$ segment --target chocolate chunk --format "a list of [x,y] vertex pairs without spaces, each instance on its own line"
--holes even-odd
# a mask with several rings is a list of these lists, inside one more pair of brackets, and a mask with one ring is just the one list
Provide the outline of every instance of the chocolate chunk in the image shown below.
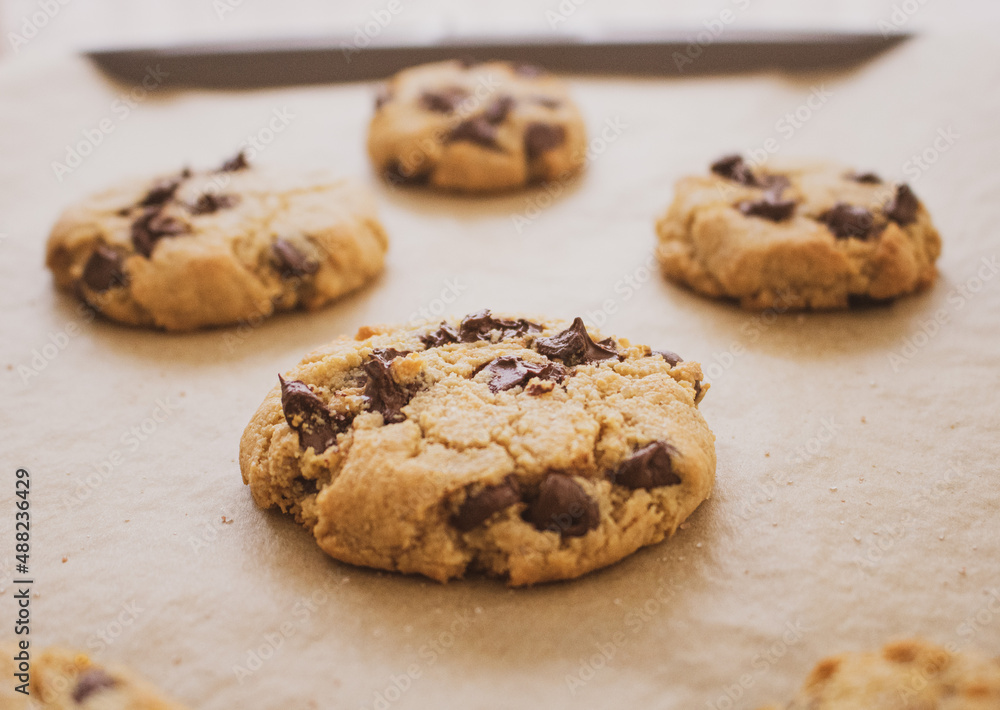
[[882,182],[881,178],[876,174],[872,172],[859,173],[854,173],[847,175],[848,179],[852,180],[859,183],[868,184],[881,184]]
[[768,195],[772,195],[776,199],[780,199],[781,195],[786,188],[790,186],[790,181],[785,175],[779,175],[769,174],[756,178],[758,186],[766,190]]
[[72,693],[72,697],[75,703],[81,704],[89,697],[103,690],[114,688],[119,682],[102,669],[94,667],[83,671],[78,677]]
[[695,380],[693,385],[695,392],[695,398],[696,402],[701,394],[702,390],[701,380]]
[[536,65],[524,63],[514,64],[513,71],[519,76],[526,78],[538,78],[546,73],[544,69]]
[[409,170],[398,161],[393,160],[386,164],[382,172],[384,179],[391,184],[400,186],[425,184],[429,177],[428,173]]
[[552,337],[544,338],[538,338],[534,341],[533,348],[538,352],[549,357],[559,359],[569,366],[592,363],[609,359],[616,359],[620,358],[613,340],[609,339],[596,343],[592,341],[581,318],[577,317],[569,328]]
[[760,186],[750,166],[743,160],[742,156],[735,154],[725,156],[714,162],[711,166],[711,171],[720,176],[743,185],[754,187]]
[[459,333],[455,328],[442,321],[440,327],[436,330],[421,336],[421,341],[428,349],[459,341]]
[[853,237],[860,239],[866,239],[871,236],[874,224],[873,216],[870,211],[863,207],[851,205],[841,202],[836,204],[831,209],[820,215],[819,220],[826,224],[835,237],[842,239]]
[[884,210],[889,219],[903,226],[907,225],[915,221],[919,205],[919,201],[907,184],[900,184],[897,188],[895,196],[885,205]]
[[494,125],[501,124],[506,118],[516,103],[514,97],[507,95],[503,95],[498,97],[489,104],[484,111],[483,115],[488,122]]
[[141,254],[146,257],[150,257],[157,242],[162,238],[175,236],[189,232],[189,226],[182,221],[174,217],[160,213],[161,207],[155,206],[145,208],[144,212],[133,223],[131,229],[131,236],[134,247]]
[[479,340],[492,341],[492,331],[499,331],[501,340],[541,331],[541,326],[524,319],[510,320],[493,318],[489,309],[484,309],[465,317],[460,324],[459,331],[459,337],[462,342],[473,342]]
[[527,511],[528,520],[539,530],[549,530],[561,533],[565,537],[578,537],[599,526],[600,518],[598,503],[587,494],[583,488],[569,476],[551,472],[541,482],[538,498],[533,502]]
[[524,146],[526,156],[530,160],[537,158],[545,152],[558,147],[564,143],[566,138],[566,132],[564,126],[538,122],[532,122],[525,127]]
[[123,257],[119,252],[101,243],[94,251],[86,263],[82,275],[83,283],[92,290],[98,292],[104,292],[115,286],[125,285],[125,276],[122,269]]
[[236,156],[226,161],[218,168],[216,172],[234,172],[249,168],[249,165],[245,155],[245,151],[241,150]]
[[663,350],[651,351],[650,355],[657,355],[661,357],[673,367],[684,360],[677,354],[671,351]]
[[315,274],[319,267],[318,263],[308,257],[289,241],[278,238],[271,246],[271,252],[282,278],[292,278]]
[[311,447],[316,454],[320,454],[335,443],[337,434],[349,426],[354,417],[332,412],[312,390],[309,386],[298,380],[285,381],[279,374],[282,406],[286,422],[298,433],[300,447],[303,451]]
[[194,204],[189,207],[190,212],[195,215],[210,214],[222,209],[230,208],[236,205],[239,201],[239,197],[235,195],[224,194],[204,193],[197,200]]
[[783,200],[771,193],[767,193],[759,200],[738,202],[736,207],[743,215],[763,218],[775,222],[780,222],[792,217],[796,203],[792,200]]
[[497,127],[490,123],[484,116],[480,115],[461,122],[452,129],[448,136],[448,142],[465,141],[474,143],[490,149],[500,150],[496,140],[497,136]]
[[408,354],[408,352],[388,348],[372,350],[371,359],[362,366],[368,377],[363,393],[367,400],[369,410],[381,412],[385,424],[398,422],[406,419],[401,410],[409,401],[412,395],[395,381],[391,374],[390,363],[397,357]]
[[848,294],[848,307],[862,309],[871,308],[881,308],[886,307],[894,303],[895,298],[877,299],[865,294]]
[[502,483],[484,488],[476,494],[469,494],[460,507],[456,515],[451,518],[452,525],[462,532],[467,532],[484,522],[495,513],[505,509],[521,500],[520,488],[516,479],[513,475],[508,475]]
[[656,441],[637,450],[610,475],[614,483],[633,489],[647,489],[681,484],[681,478],[673,471],[672,458],[679,453],[673,446],[662,441]]
[[490,390],[495,393],[524,385],[534,377],[546,380],[560,381],[566,377],[567,373],[566,369],[557,363],[549,363],[543,364],[526,362],[515,356],[501,356],[488,363],[483,369],[492,376],[488,384]]
[[162,205],[171,200],[182,182],[181,178],[171,178],[158,181],[145,195],[138,205],[144,207]]
[[387,86],[383,85],[378,87],[375,100],[375,109],[378,110],[380,109],[393,98],[392,93]]
[[429,111],[446,114],[450,114],[454,112],[461,103],[468,96],[468,92],[464,88],[458,87],[452,87],[439,90],[427,90],[422,93],[419,100],[421,107]]

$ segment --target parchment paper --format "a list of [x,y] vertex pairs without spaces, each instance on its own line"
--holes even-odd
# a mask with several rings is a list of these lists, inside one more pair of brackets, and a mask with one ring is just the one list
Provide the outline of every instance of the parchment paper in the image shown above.
[[[99,660],[124,663],[197,708],[546,707],[746,708],[789,697],[819,657],[917,633],[942,643],[1000,653],[1000,535],[998,471],[998,173],[1000,53],[992,37],[913,41],[849,75],[796,77],[764,76],[675,80],[576,79],[573,88],[596,142],[587,175],[552,197],[540,190],[494,198],[468,199],[392,190],[375,182],[362,149],[374,91],[367,84],[229,94],[171,93],[168,79],[125,114],[120,100],[134,88],[110,85],[82,60],[46,59],[0,68],[0,372],[2,376],[2,637],[11,637],[14,468],[30,468],[33,484],[33,642],[83,648]],[[293,521],[255,509],[236,464],[239,435],[278,373],[326,340],[369,323],[405,321],[421,309],[462,314],[483,307],[586,317],[606,330],[701,361],[713,386],[701,408],[718,438],[718,488],[674,538],[582,580],[517,591],[483,578],[447,584],[353,568],[328,559]],[[294,116],[254,159],[261,164],[328,166],[372,181],[392,243],[386,272],[374,286],[318,313],[281,316],[252,327],[169,336],[87,319],[72,298],[55,293],[42,263],[46,233],[63,206],[125,175],[215,164],[264,127],[277,110]],[[760,150],[770,138],[781,156],[827,156],[910,183],[931,211],[945,241],[934,290],[889,307],[838,314],[754,315],[680,291],[650,271],[654,219],[669,203],[673,181],[731,150]],[[52,165],[106,118],[113,128],[78,166],[58,180]],[[783,117],[799,110],[798,129]]]

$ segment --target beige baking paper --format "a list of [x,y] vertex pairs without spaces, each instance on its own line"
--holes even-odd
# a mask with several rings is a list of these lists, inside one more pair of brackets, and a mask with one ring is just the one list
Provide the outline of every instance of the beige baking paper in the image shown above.
[[[572,84],[594,140],[586,176],[569,185],[480,200],[392,190],[375,182],[363,146],[374,93],[372,85],[323,86],[242,93],[174,92],[169,76],[149,79],[150,93],[109,83],[81,59],[38,60],[0,67],[0,359],[2,446],[0,533],[2,639],[12,635],[14,472],[20,465],[32,473],[32,641],[82,648],[101,661],[126,663],[194,708],[234,708],[744,708],[789,697],[813,663],[828,652],[867,648],[911,634],[1000,654],[1000,408],[998,404],[1000,203],[1000,52],[993,38],[917,39],[850,73],[791,77],[774,75],[669,80],[577,79]],[[421,310],[463,314],[483,307],[585,318],[610,332],[699,360],[712,386],[701,409],[717,436],[718,488],[674,538],[581,580],[516,591],[484,578],[447,584],[345,566],[321,554],[309,533],[281,515],[256,509],[239,475],[239,434],[277,376],[315,346],[366,323],[406,321]],[[124,176],[218,164],[252,134],[259,164],[333,168],[373,184],[392,243],[386,273],[374,286],[318,313],[281,316],[255,326],[169,336],[86,319],[71,297],[55,293],[42,262],[47,231],[63,206]],[[758,155],[770,146],[780,156],[822,156],[910,183],[934,215],[945,242],[934,290],[887,307],[849,313],[758,316],[703,299],[664,283],[651,267],[654,218],[670,203],[673,181],[731,150]]]

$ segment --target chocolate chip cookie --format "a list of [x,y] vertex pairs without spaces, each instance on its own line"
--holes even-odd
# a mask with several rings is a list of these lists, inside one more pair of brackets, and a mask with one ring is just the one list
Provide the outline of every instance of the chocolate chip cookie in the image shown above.
[[579,171],[585,162],[585,125],[563,82],[536,67],[499,62],[475,64],[449,61],[412,67],[395,75],[379,92],[369,132],[368,150],[377,172],[396,185],[426,184],[440,189],[464,192],[495,192],[521,187],[530,183],[566,178]]
[[362,328],[353,339],[344,337],[309,355],[282,377],[244,430],[240,455],[243,478],[259,507],[279,507],[313,532],[322,550],[347,563],[428,576],[443,582],[472,570],[506,578],[515,586],[572,578],[612,563],[673,533],[712,491],[716,462],[713,435],[696,407],[707,392],[699,364],[619,338],[602,339],[578,318],[571,323],[497,315],[485,310],[454,320],[417,326]]
[[188,170],[146,181],[129,182],[89,198],[65,211],[49,238],[47,262],[59,287],[72,291],[106,317],[128,324],[180,331],[202,327],[257,321],[277,311],[317,308],[367,283],[381,271],[388,242],[369,192],[357,184],[321,173],[285,173],[248,166],[241,153],[214,171],[194,172]]
[[0,692],[0,707],[8,710],[184,710],[184,706],[163,697],[155,688],[123,668],[104,668],[94,663],[87,655],[53,647],[41,650],[30,649],[30,680],[27,684],[28,696],[14,690],[23,683],[15,674],[21,672],[16,657],[20,651],[13,643],[1,649],[0,667],[3,671],[4,682]]
[[941,251],[940,238],[926,209],[907,185],[885,182],[873,173],[857,173],[832,164],[804,164],[773,168],[753,167],[736,154],[714,162],[709,176],[684,178],[678,182],[673,203],[657,224],[659,260],[666,277],[705,295],[736,300],[746,309],[834,309],[887,301],[928,288],[936,278],[935,262]]
[[995,710],[1000,707],[1000,658],[991,659],[974,653],[955,653],[921,640],[908,640],[888,644],[878,653],[847,653],[822,660],[812,671],[798,695],[784,710],[930,710]]

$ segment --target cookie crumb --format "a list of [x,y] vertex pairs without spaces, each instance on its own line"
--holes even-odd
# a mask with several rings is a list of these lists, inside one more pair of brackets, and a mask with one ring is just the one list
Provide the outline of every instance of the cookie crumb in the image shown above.
[[66,563],[68,561],[68,557],[65,556],[61,558],[62,563]]

